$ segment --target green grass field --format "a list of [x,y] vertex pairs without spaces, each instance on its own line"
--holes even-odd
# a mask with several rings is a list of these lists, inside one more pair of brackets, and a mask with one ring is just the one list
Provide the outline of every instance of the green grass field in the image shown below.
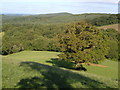
[[2,81],[3,88],[117,88],[118,86],[118,66],[117,62],[107,60],[101,63],[103,65],[109,66],[105,68],[93,66],[85,66],[87,69],[87,71],[78,71],[65,68],[63,67],[68,66],[72,65],[65,62],[58,62],[57,60],[59,52],[41,51],[23,51],[21,52],[5,56],[2,56],[2,68],[3,72]]

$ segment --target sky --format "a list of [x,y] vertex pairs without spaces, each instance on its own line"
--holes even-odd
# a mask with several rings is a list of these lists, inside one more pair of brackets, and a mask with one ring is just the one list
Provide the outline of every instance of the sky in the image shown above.
[[119,1],[120,0],[1,0],[1,2],[110,2],[115,3]]
[[75,14],[88,13],[118,13],[118,0],[1,0],[0,3],[1,5],[0,9],[0,13],[18,14],[40,14],[55,13],[66,12]]

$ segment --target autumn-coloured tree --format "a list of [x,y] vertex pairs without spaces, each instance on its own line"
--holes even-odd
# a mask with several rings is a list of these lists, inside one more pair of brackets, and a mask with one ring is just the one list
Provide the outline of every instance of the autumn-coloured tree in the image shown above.
[[60,58],[60,59],[72,62],[74,62],[76,65],[82,63],[87,63],[91,62],[94,63],[98,63],[100,61],[105,59],[105,55],[107,54],[108,49],[107,36],[102,33],[103,30],[91,25],[91,24],[86,23],[85,21],[82,22],[69,24],[65,25],[67,26],[67,31],[66,29],[65,34],[59,35],[58,36],[58,40],[59,44],[58,45],[60,48],[62,52],[59,56]]

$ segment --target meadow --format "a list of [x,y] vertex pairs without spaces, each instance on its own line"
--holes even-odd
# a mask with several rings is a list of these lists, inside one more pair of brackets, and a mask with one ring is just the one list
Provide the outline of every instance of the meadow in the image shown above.
[[[2,65],[3,63],[2,71],[3,69],[2,78],[3,83],[2,81],[3,88],[59,88],[57,89],[62,88],[117,88],[118,86],[118,63],[115,61],[113,61],[107,60],[99,64],[104,65],[109,67],[105,67],[87,66],[85,64],[87,71],[85,71],[73,70],[68,68],[71,64],[63,61],[58,61],[58,56],[59,52],[43,51],[23,51],[21,52],[4,56],[2,56]],[[64,67],[67,66],[69,66],[68,67]]]

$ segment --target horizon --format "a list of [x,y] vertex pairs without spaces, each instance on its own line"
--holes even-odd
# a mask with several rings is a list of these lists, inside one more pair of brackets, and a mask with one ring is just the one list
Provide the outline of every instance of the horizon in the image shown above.
[[64,13],[68,14],[66,13],[75,15],[80,14],[117,14],[115,13],[77,13],[77,14],[66,12],[57,12],[55,13],[48,13],[42,14],[38,14],[26,13],[28,14],[22,13],[4,13],[0,14],[0,15],[4,14],[3,15],[11,14],[10,15],[14,14],[12,15],[21,15],[19,14],[26,15],[41,15],[54,14],[60,14]]
[[57,13],[66,12],[74,14],[92,13],[106,13],[117,14],[118,12],[118,3],[108,2],[2,2],[1,5],[2,10],[0,14],[6,14],[4,13],[11,14],[42,14]]

